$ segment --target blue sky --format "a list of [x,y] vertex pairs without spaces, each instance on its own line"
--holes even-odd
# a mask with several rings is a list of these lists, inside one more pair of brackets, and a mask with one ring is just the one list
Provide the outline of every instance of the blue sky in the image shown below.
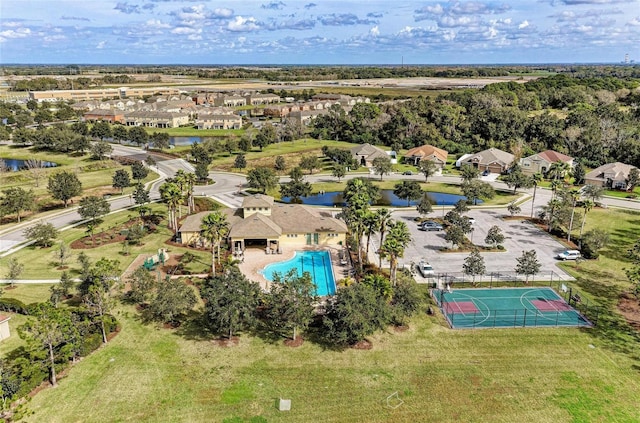
[[193,64],[401,64],[436,64],[621,62],[626,54],[640,63],[640,0],[548,0],[438,1],[369,0],[365,1],[297,1],[115,0],[0,0],[0,63]]

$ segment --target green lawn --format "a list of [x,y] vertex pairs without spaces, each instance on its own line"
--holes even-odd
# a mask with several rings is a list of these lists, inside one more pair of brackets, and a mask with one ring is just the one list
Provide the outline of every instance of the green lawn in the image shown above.
[[[131,420],[141,422],[172,421],[204,422],[219,421],[236,416],[246,419],[261,415],[269,422],[441,422],[445,421],[502,422],[524,421],[549,422],[614,421],[631,422],[640,420],[640,410],[635,406],[640,385],[628,356],[606,350],[589,332],[575,329],[544,329],[453,331],[445,328],[441,319],[422,316],[413,319],[409,331],[384,333],[372,338],[374,349],[367,351],[358,350],[330,351],[308,342],[298,349],[243,335],[239,345],[227,348],[216,346],[207,338],[201,339],[187,328],[170,331],[140,324],[132,309],[122,309],[118,314],[123,331],[105,347],[75,366],[57,389],[46,389],[34,397],[27,407],[35,413],[23,421],[65,422],[69,421],[100,422]],[[292,410],[287,413],[276,411],[276,398],[292,399]],[[396,409],[386,407],[386,398],[396,391],[404,403]]]
[[[256,336],[243,334],[237,346],[220,347],[194,323],[173,330],[142,324],[133,308],[119,305],[116,315],[122,326],[121,333],[106,346],[78,363],[55,389],[43,389],[26,405],[33,413],[22,420],[28,422],[105,422],[129,420],[139,422],[174,421],[202,422],[223,421],[237,416],[243,422],[260,415],[270,422],[554,422],[640,422],[637,398],[640,387],[637,371],[640,365],[637,350],[640,334],[630,329],[614,310],[620,292],[632,288],[624,278],[625,252],[639,236],[640,213],[617,210],[594,209],[588,216],[586,229],[598,227],[611,231],[611,241],[599,260],[562,264],[578,278],[575,284],[584,298],[603,306],[598,326],[591,329],[558,328],[449,330],[439,313],[432,317],[422,313],[413,319],[407,331],[388,330],[370,337],[374,349],[334,351],[308,341],[296,349]],[[276,398],[291,398],[293,408],[289,413],[276,411]],[[386,398],[396,391],[404,403],[395,409],[387,407]]]

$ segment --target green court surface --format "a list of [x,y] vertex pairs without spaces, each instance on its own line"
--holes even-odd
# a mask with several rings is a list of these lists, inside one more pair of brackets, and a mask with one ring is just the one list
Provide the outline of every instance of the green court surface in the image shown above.
[[589,327],[593,324],[570,305],[552,289],[547,287],[538,287],[534,288],[510,288],[433,290],[432,295],[452,328],[456,329],[475,328],[537,327],[564,326]]

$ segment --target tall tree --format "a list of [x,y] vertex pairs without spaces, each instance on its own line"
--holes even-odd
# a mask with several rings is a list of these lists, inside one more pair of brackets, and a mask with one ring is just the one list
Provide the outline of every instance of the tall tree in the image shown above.
[[310,195],[312,190],[311,184],[305,181],[301,169],[298,167],[294,167],[289,174],[290,181],[280,184],[280,192],[282,197],[289,197],[292,202],[298,202],[301,197],[306,197]]
[[178,280],[172,280],[168,278],[159,282],[156,292],[149,305],[149,313],[152,318],[167,323],[175,323],[179,321],[181,317],[187,314],[197,303],[197,298],[193,288]]
[[112,147],[108,142],[104,141],[98,141],[91,144],[90,149],[91,155],[93,159],[98,160],[102,160],[113,151]]
[[526,279],[525,278],[525,283],[528,283],[530,277],[538,273],[541,267],[541,263],[538,261],[536,251],[534,250],[530,250],[528,251],[523,251],[521,256],[516,258],[517,264],[515,271],[518,274],[524,274]]
[[4,275],[6,280],[10,282],[8,283],[13,287],[15,282],[19,279],[21,275],[24,270],[24,264],[20,263],[16,257],[11,257],[7,263],[7,273]]
[[582,196],[590,200],[596,205],[602,197],[604,193],[604,188],[601,186],[590,184],[586,184],[582,189]]
[[372,165],[375,174],[380,175],[380,180],[382,180],[383,176],[390,173],[392,169],[391,159],[387,157],[378,157],[373,160]]
[[484,242],[493,246],[494,248],[500,245],[504,242],[505,238],[499,226],[495,225],[488,229]]
[[432,200],[428,194],[429,193],[423,192],[420,199],[419,203],[418,203],[416,208],[418,212],[421,216],[424,216],[433,211],[433,204]]
[[539,172],[535,173],[531,176],[531,183],[534,189],[532,198],[531,211],[531,217],[533,217],[535,201],[537,188],[538,184],[543,180],[543,176],[542,173]]
[[250,327],[254,324],[256,317],[256,309],[259,303],[260,295],[260,288],[257,283],[250,281],[241,273],[237,267],[232,267],[229,271],[206,280],[201,290],[201,296],[205,304],[204,316],[208,327],[216,333],[227,333],[230,338],[239,331]]
[[83,297],[83,303],[88,312],[99,326],[101,331],[103,344],[107,344],[107,334],[105,322],[109,314],[114,306],[114,302],[110,292],[110,288],[103,283],[97,281],[88,287],[88,292]]
[[30,343],[42,349],[46,350],[49,370],[50,375],[49,380],[52,386],[57,386],[57,376],[55,366],[56,356],[61,346],[70,341],[75,337],[74,328],[70,311],[65,308],[57,308],[47,302],[38,304],[30,310],[30,316],[26,323],[19,328],[20,335]]
[[246,168],[247,165],[246,158],[245,154],[238,154],[235,158],[233,167],[237,169],[242,169]]
[[66,171],[62,171],[49,176],[47,189],[54,199],[63,201],[65,209],[67,206],[69,200],[76,196],[81,194],[82,190],[82,185],[76,174]]
[[503,180],[509,188],[513,187],[513,192],[515,195],[517,188],[529,188],[533,186],[532,183],[531,178],[524,174],[519,166],[516,165],[511,168],[511,172],[504,176]]
[[300,165],[299,163],[300,168],[308,170],[310,174],[313,174],[314,169],[322,167],[321,166],[320,162],[317,156],[313,155],[306,155],[301,158],[300,163]]
[[263,148],[277,141],[277,133],[274,126],[269,123],[265,123],[260,129],[253,142],[253,144],[259,147],[262,152]]
[[263,166],[258,168],[252,169],[247,173],[247,182],[249,187],[257,189],[264,193],[276,187],[278,183],[278,178],[272,170]]
[[35,186],[39,188],[40,181],[46,172],[45,164],[41,159],[30,158],[25,162],[25,166],[28,171],[30,176],[34,181]]
[[[384,241],[384,237],[392,221],[392,215],[390,210],[386,208],[380,208],[375,211],[375,215],[376,221],[375,226],[380,235],[379,245],[382,246]],[[380,254],[379,259],[379,268],[383,267],[382,266],[382,254]]]
[[143,304],[148,302],[157,284],[155,275],[145,268],[140,266],[127,277],[127,282],[129,283],[130,289],[127,296],[133,301],[140,304]]
[[83,197],[80,201],[80,206],[78,210],[79,215],[85,220],[90,219],[92,224],[96,225],[98,220],[110,212],[110,206],[109,202],[105,199],[101,197],[95,196],[89,196]]
[[218,254],[218,263],[220,263],[220,243],[227,235],[230,227],[225,215],[218,211],[214,211],[203,218],[201,225],[201,236],[211,243],[212,265],[212,275],[215,275],[216,269],[215,263],[216,249]]
[[283,172],[286,168],[286,161],[284,157],[282,156],[276,156],[274,163],[274,169],[278,172]]
[[117,189],[120,189],[122,195],[125,188],[129,187],[131,183],[129,173],[124,169],[118,169],[114,174],[112,180],[112,186]]
[[420,173],[422,173],[425,177],[425,182],[428,182],[429,177],[433,176],[437,171],[437,167],[435,163],[430,160],[421,160],[418,165],[418,169]]
[[135,144],[139,146],[143,145],[148,141],[149,135],[143,127],[139,126],[134,126],[128,129],[128,139]]
[[332,168],[332,176],[338,179],[338,183],[346,174],[346,166],[338,163],[335,163]]
[[144,166],[143,162],[135,160],[131,165],[131,169],[133,178],[137,180],[139,182],[146,178],[148,176],[149,172],[148,168]]
[[43,247],[49,247],[53,244],[53,240],[58,237],[58,232],[54,225],[50,223],[39,222],[34,225],[24,230],[24,235],[28,240],[32,241],[35,245]]
[[479,169],[473,166],[469,165],[463,165],[460,170],[460,176],[462,180],[463,184],[468,183],[476,179],[480,176],[480,172]]
[[636,187],[640,184],[640,172],[637,168],[633,167],[630,171],[626,183],[627,181],[627,191],[632,192],[633,192]]
[[168,133],[164,132],[153,132],[149,138],[149,141],[152,143],[153,147],[161,151],[170,147],[170,137]]
[[161,198],[167,205],[169,216],[169,220],[168,224],[169,228],[174,230],[174,232],[178,230],[177,224],[178,224],[176,212],[178,206],[183,200],[182,192],[176,183],[172,182],[166,182],[161,185],[159,189]]
[[397,270],[398,258],[404,257],[404,252],[411,242],[411,235],[406,224],[407,223],[395,221],[390,227],[387,235],[381,247],[382,252],[389,257],[391,281],[394,286],[396,284],[397,276]]
[[147,191],[142,183],[137,183],[134,190],[132,194],[132,196],[136,204],[141,205],[143,205],[150,202],[150,193],[148,189]]
[[109,122],[100,120],[94,123],[89,131],[89,135],[94,138],[102,140],[112,137],[112,133],[111,126]]
[[475,286],[475,280],[477,275],[482,276],[486,271],[486,267],[484,262],[484,258],[482,257],[477,249],[474,249],[469,256],[466,257],[463,264],[463,272],[468,275],[471,275],[473,279],[473,283]]
[[346,346],[353,345],[363,340],[377,330],[383,329],[389,322],[391,317],[388,304],[383,297],[378,295],[374,289],[365,284],[354,284],[345,288],[338,290],[335,296],[327,301],[326,312],[323,318],[323,329],[327,340],[340,346]]
[[393,192],[399,199],[407,200],[407,208],[410,204],[410,201],[416,200],[420,199],[423,193],[421,189],[420,184],[416,181],[409,181],[405,180],[395,184]]
[[475,205],[478,199],[492,199],[495,195],[495,191],[493,187],[488,183],[477,180],[471,180],[473,181],[463,183],[461,188],[463,193],[467,198],[467,200],[471,202]]
[[270,291],[266,298],[266,306],[265,308],[267,319],[274,331],[281,334],[286,333],[291,334],[291,339],[296,340],[299,331],[304,331],[310,324],[315,314],[315,304],[317,300],[315,293],[315,287],[311,280],[310,274],[306,271],[302,276],[298,276],[296,270],[293,269],[284,275],[276,274],[274,280],[270,286]]
[[20,187],[12,187],[2,191],[3,195],[0,199],[0,208],[9,213],[16,214],[18,223],[21,221],[21,214],[23,211],[32,210],[35,204],[35,197],[32,190],[27,191]]

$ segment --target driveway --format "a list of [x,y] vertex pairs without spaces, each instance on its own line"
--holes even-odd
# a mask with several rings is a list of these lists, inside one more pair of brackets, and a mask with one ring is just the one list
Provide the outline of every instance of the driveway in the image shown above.
[[[538,279],[549,280],[551,272],[555,272],[554,279],[559,277],[564,280],[572,280],[573,278],[557,266],[558,261],[554,257],[557,253],[567,249],[547,233],[527,221],[515,220],[503,220],[506,209],[494,209],[484,210],[480,209],[471,211],[465,215],[475,218],[474,231],[467,237],[477,245],[485,245],[484,240],[489,229],[495,225],[501,229],[505,239],[503,245],[506,251],[498,252],[480,252],[484,259],[487,273],[514,273],[517,263],[516,258],[520,257],[524,250],[536,250],[538,261],[542,264]],[[412,243],[405,251],[404,258],[400,259],[400,265],[409,265],[425,258],[432,265],[436,274],[449,273],[462,273],[464,260],[470,253],[442,252],[442,248],[447,247],[451,248],[451,243],[445,242],[445,231],[419,231],[417,223],[413,220],[419,215],[414,210],[398,210],[393,212],[394,219],[407,223],[413,239]],[[377,251],[379,243],[375,236],[370,249],[370,259],[377,263],[378,259],[377,254],[371,252]],[[439,211],[431,214],[431,217],[441,217]],[[422,277],[416,276],[419,281]]]

